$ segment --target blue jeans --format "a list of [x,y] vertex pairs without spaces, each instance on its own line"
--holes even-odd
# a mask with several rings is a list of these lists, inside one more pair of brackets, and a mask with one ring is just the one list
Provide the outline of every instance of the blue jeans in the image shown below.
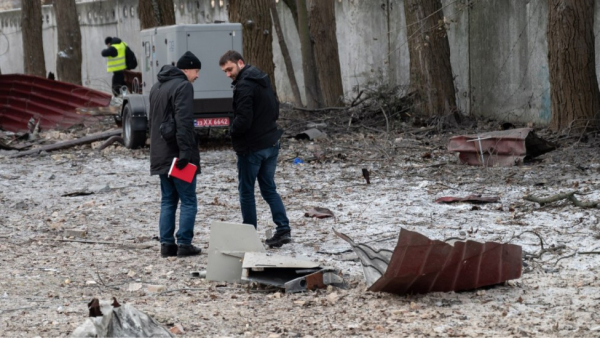
[[195,220],[197,212],[196,177],[190,183],[174,178],[170,178],[165,174],[160,174],[161,191],[161,209],[159,222],[160,242],[167,244],[175,244],[175,237],[174,239],[176,211],[180,199],[181,201],[179,224],[179,228],[176,234],[177,244],[189,245],[192,243]]
[[262,197],[268,204],[270,208],[273,220],[276,225],[276,231],[281,231],[290,230],[289,221],[286,214],[285,208],[279,195],[276,190],[276,185],[274,181],[274,177],[276,169],[279,150],[279,142],[275,145],[246,155],[237,155],[238,177],[239,182],[238,187],[243,223],[253,225],[257,228],[257,217],[254,190],[256,179],[258,181]]

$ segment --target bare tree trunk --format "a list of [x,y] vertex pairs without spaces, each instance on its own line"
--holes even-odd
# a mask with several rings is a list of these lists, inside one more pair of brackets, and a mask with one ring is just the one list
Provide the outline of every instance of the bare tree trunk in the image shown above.
[[299,89],[296,79],[291,59],[284,36],[282,31],[278,14],[276,6],[275,0],[270,0],[271,12],[272,17],[274,26],[277,34],[279,43],[290,83],[296,104],[299,106],[303,106]]
[[42,25],[43,21],[41,9],[41,2],[38,0],[21,0],[22,20],[21,18],[23,44],[24,64],[24,73],[26,74],[44,77],[46,76],[45,60],[42,40]]
[[323,105],[329,107],[343,105],[343,90],[336,32],[335,4],[335,0],[309,0],[309,6],[310,10],[309,17],[310,34],[314,44],[313,49]]
[[309,32],[308,21],[308,13],[306,4],[306,0],[296,0],[296,5],[298,13],[298,17],[299,33],[301,45],[305,90],[307,103],[307,108],[312,109],[322,107],[321,93],[317,79],[316,68],[316,64]]
[[162,26],[175,25],[176,21],[175,16],[173,0],[139,0],[138,9],[138,13],[140,20],[140,29],[144,29]]
[[454,85],[450,60],[450,50],[447,35],[444,24],[444,19],[440,0],[404,0],[410,60],[410,90],[416,93],[415,102],[415,109],[417,113],[425,117],[440,116],[456,111],[456,93]]
[[[551,91],[551,120],[550,127],[555,130],[560,130],[566,128],[575,120],[590,120],[598,117],[600,106],[600,94],[596,72],[593,23],[594,17],[594,0],[549,0],[549,16],[547,29],[548,57]],[[598,124],[592,121],[589,126],[597,126]]]
[[243,49],[242,53],[245,61],[250,64],[258,68],[269,75],[273,90],[276,92],[273,57],[272,40],[272,23],[270,11],[270,0],[229,0],[229,21],[242,23],[243,27]]
[[55,0],[54,4],[57,26],[58,53],[57,60],[57,76],[59,80],[79,85],[81,85],[82,72],[81,69],[82,62],[81,35],[77,9],[76,8],[75,0]]

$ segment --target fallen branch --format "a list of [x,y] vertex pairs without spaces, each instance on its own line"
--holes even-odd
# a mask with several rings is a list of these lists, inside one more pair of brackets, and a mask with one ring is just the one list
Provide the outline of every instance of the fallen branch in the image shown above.
[[158,295],[162,295],[162,294],[174,292],[181,291],[201,291],[208,290],[208,288],[182,288],[178,289],[168,290],[158,293]]
[[559,258],[555,263],[556,266],[560,260],[568,258],[581,254],[600,254],[600,252],[596,251],[592,251],[588,252],[576,252],[570,255],[564,256]]
[[328,107],[312,109],[305,108],[299,107],[294,106],[293,109],[296,110],[304,111],[309,112],[318,112],[322,111],[339,110],[346,110],[349,108],[345,107]]
[[352,252],[352,249],[348,249],[346,250],[337,252],[333,252],[321,251],[320,250],[315,253],[317,253],[321,254],[336,255],[340,255],[346,253]]
[[54,239],[54,241],[67,242],[72,242],[88,244],[93,244],[114,245],[121,246],[128,249],[146,249],[155,246],[155,244],[147,244],[125,243],[116,242],[100,241],[86,240],[66,239]]
[[3,313],[17,311],[33,309],[42,309],[49,308],[49,306],[43,306],[41,307],[36,305],[36,306],[25,307],[8,309],[0,310],[0,313]]
[[551,203],[565,199],[570,200],[575,205],[579,207],[586,208],[597,208],[600,202],[588,201],[590,202],[583,202],[579,200],[575,197],[575,194],[581,194],[576,191],[571,192],[562,193],[552,196],[544,198],[531,195],[527,195],[522,198],[528,201],[535,202],[543,206],[546,204]]
[[350,107],[353,107],[361,103],[367,99],[360,100],[362,101],[357,102],[363,93],[363,90],[361,90],[355,98],[350,105]]
[[37,155],[43,151],[51,151],[68,148],[75,146],[94,142],[103,139],[109,138],[121,134],[121,129],[112,129],[112,130],[104,132],[94,134],[83,137],[78,139],[66,141],[44,146],[37,148],[25,151],[23,151],[11,156],[13,158],[17,157],[21,157],[31,155]]
[[119,144],[124,145],[124,141],[121,135],[116,135],[111,137],[106,141],[99,147],[98,146],[97,151],[101,151],[110,145],[116,142],[121,143]]
[[540,247],[541,247],[540,251],[536,254],[529,253],[524,251],[523,257],[526,259],[540,259],[544,253],[551,253],[566,248],[566,245],[563,244],[555,246],[553,245],[549,248],[544,248],[544,240],[541,235],[534,231],[526,230],[528,231],[524,231],[517,235],[512,237],[507,243],[509,243],[515,238],[520,238],[520,236],[526,233],[531,233],[535,235],[539,238],[540,242]]

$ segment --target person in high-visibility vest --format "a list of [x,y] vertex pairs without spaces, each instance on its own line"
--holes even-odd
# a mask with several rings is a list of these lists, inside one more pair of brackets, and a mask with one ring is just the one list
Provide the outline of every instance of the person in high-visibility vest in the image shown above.
[[112,90],[114,95],[117,96],[121,93],[121,88],[126,85],[125,81],[124,70],[127,69],[126,60],[126,50],[127,44],[117,37],[106,37],[105,42],[107,48],[101,51],[102,56],[107,58],[107,71],[113,73],[112,82]]

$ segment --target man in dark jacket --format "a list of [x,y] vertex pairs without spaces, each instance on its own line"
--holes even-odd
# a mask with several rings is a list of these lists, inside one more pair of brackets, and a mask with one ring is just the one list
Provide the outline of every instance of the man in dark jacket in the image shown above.
[[279,116],[279,103],[273,90],[268,76],[257,68],[250,65],[246,65],[240,53],[230,50],[223,55],[219,61],[220,67],[232,81],[234,87],[233,102],[234,117],[230,126],[230,130],[233,147],[237,154],[238,178],[238,187],[243,223],[257,226],[257,217],[254,192],[255,182],[258,180],[262,197],[269,205],[276,228],[275,234],[264,242],[271,247],[280,247],[284,244],[291,242],[291,232],[284,205],[276,189],[274,178],[280,146],[279,141],[283,131],[278,128],[276,122]]
[[[161,210],[159,224],[162,257],[176,256],[181,257],[201,254],[201,249],[191,245],[193,239],[195,219],[197,212],[196,175],[190,183],[179,179],[167,176],[174,158],[178,158],[176,166],[182,170],[189,163],[197,166],[196,174],[200,172],[200,158],[194,130],[193,111],[194,88],[192,84],[198,77],[201,64],[198,58],[188,51],[177,61],[177,67],[167,65],[163,66],[158,75],[158,82],[152,87],[149,98],[150,104],[150,166],[151,175],[159,175],[161,186]],[[177,246],[174,239],[176,210],[179,201],[181,201],[179,224],[179,228],[176,235]],[[173,136],[166,131],[170,125],[174,130]]]
[[123,42],[118,37],[107,37],[105,40],[106,49],[102,50],[101,55],[107,58],[107,71],[113,73],[112,82],[112,89],[114,96],[118,96],[121,92],[121,88],[126,85],[125,81],[124,70],[127,69],[125,56],[127,44]]

